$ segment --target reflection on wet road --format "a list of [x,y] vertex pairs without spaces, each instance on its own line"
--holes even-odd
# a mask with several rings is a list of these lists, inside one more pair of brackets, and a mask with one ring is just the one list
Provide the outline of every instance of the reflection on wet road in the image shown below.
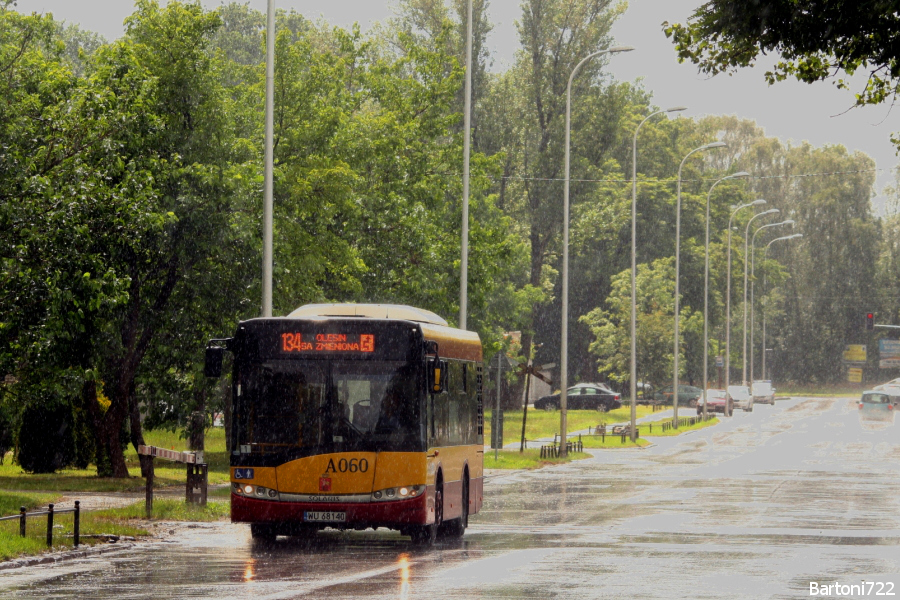
[[565,466],[493,476],[487,485],[485,510],[474,518],[463,540],[426,551],[413,548],[404,537],[383,531],[321,534],[313,547],[284,537],[271,546],[252,544],[247,527],[222,523],[199,526],[166,542],[147,543],[122,553],[49,566],[0,572],[0,598],[262,598],[579,598],[808,598],[810,582],[892,581],[900,593],[900,427],[861,422],[854,400],[798,399],[738,414],[718,426],[674,438],[654,438],[656,445],[648,449],[598,452],[595,458]]

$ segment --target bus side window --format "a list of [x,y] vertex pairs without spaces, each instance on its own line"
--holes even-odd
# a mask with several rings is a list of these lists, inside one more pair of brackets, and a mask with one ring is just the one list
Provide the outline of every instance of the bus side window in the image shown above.
[[435,413],[434,409],[435,405],[435,398],[433,394],[427,394],[425,402],[426,406],[426,420],[427,442],[428,447],[436,445],[435,417]]
[[448,397],[449,443],[452,445],[458,445],[464,442],[462,433],[464,413],[465,408],[464,405],[465,396],[463,391],[462,366],[459,362],[454,361],[450,361],[450,384]]

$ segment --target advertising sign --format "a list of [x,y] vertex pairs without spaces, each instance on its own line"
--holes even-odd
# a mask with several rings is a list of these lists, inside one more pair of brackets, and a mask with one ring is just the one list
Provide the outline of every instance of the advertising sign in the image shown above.
[[848,382],[855,383],[862,383],[862,368],[852,368],[852,367],[848,369]]
[[885,359],[900,358],[900,340],[889,340],[883,339],[879,341],[879,359]]
[[853,364],[860,363],[865,364],[867,357],[867,349],[866,345],[846,345],[843,354],[843,362]]
[[879,362],[879,368],[885,369],[892,368],[900,368],[900,358],[882,358]]

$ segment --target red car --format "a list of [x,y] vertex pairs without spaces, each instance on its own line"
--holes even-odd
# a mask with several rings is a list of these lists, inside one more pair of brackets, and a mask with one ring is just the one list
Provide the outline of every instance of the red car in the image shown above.
[[[729,417],[733,415],[733,399],[727,394],[725,390],[717,389],[709,389],[706,394],[708,405],[708,412],[720,412]],[[703,413],[703,400],[702,395],[697,406],[697,414],[700,415]]]

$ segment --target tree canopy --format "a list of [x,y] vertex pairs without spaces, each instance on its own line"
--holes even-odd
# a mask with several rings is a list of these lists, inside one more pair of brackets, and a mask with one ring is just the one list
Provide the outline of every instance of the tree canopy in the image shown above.
[[868,74],[863,88],[856,91],[856,104],[880,104],[896,96],[900,85],[900,17],[896,2],[885,0],[852,1],[848,0],[781,0],[745,2],[710,0],[696,9],[685,24],[663,24],[666,35],[673,39],[680,61],[688,60],[696,64],[703,73],[715,74],[754,65],[762,55],[778,54],[774,67],[764,75],[770,83],[790,78],[809,83],[833,78],[839,87],[846,88],[850,85],[844,77],[860,71]]

